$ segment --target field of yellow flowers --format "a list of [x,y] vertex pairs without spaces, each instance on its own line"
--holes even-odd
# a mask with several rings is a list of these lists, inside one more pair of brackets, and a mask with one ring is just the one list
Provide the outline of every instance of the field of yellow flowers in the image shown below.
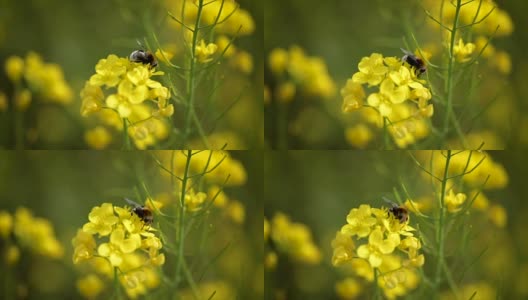
[[0,299],[88,299],[253,300],[454,299],[459,300],[528,299],[528,247],[524,233],[528,223],[527,189],[528,151],[528,58],[524,50],[528,45],[528,1],[518,0],[328,0],[75,0],[0,0]]

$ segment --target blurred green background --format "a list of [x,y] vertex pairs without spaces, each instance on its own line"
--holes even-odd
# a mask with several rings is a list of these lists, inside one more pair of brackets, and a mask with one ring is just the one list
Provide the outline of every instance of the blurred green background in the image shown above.
[[[273,0],[265,3],[265,26],[264,39],[266,58],[271,50],[278,47],[286,49],[295,44],[303,48],[306,55],[321,57],[326,64],[330,75],[335,81],[337,88],[335,96],[327,101],[317,97],[298,96],[289,104],[287,120],[288,124],[288,149],[347,149],[352,147],[345,140],[344,125],[350,123],[352,113],[344,116],[341,111],[342,98],[338,92],[357,70],[357,66],[362,57],[368,56],[372,53],[380,53],[386,56],[403,56],[400,48],[407,48],[404,40],[413,45],[411,33],[415,34],[418,41],[424,43],[438,32],[424,32],[427,16],[423,11],[423,1],[419,0],[392,1],[388,0],[362,1],[334,0],[326,1],[306,0],[291,0],[287,1]],[[514,30],[511,36],[493,38],[493,45],[498,49],[504,50],[511,56],[512,70],[511,74],[505,78],[497,78],[486,69],[479,75],[484,79],[488,78],[501,86],[503,94],[507,101],[500,98],[499,102],[510,102],[514,104],[505,111],[500,108],[493,108],[501,121],[495,122],[490,117],[483,126],[495,131],[506,144],[506,149],[523,147],[527,147],[526,139],[519,137],[518,129],[525,121],[520,121],[521,117],[527,110],[526,97],[528,90],[524,82],[528,74],[528,60],[524,50],[528,45],[528,21],[524,14],[528,9],[528,2],[521,0],[495,1],[500,9],[506,11],[510,16],[514,24]],[[280,141],[280,131],[285,130],[280,123],[280,110],[273,101],[265,109],[266,126],[265,131],[267,145],[274,149],[278,149]],[[266,65],[265,82],[273,94],[277,81]],[[369,149],[377,149],[382,147],[378,144],[370,145]],[[442,108],[437,106],[434,113],[439,115]],[[440,1],[428,1],[440,6]],[[486,97],[491,96],[494,92],[487,91]],[[462,103],[457,103],[455,107],[460,107]]]
[[[277,270],[266,270],[266,299],[276,299],[277,290],[285,291],[286,299],[338,299],[333,286],[346,276],[331,264],[332,253],[331,242],[337,232],[346,222],[346,218],[351,209],[363,204],[379,208],[387,205],[381,198],[386,197],[394,201],[393,188],[402,193],[401,182],[405,184],[412,198],[432,193],[431,186],[424,181],[422,172],[406,151],[275,151],[265,154],[265,218],[271,221],[275,213],[282,212],[289,216],[291,221],[305,224],[312,232],[314,243],[321,249],[323,256],[320,264],[310,265],[298,263],[283,254],[279,254]],[[472,210],[470,218],[462,224],[471,230],[468,252],[461,258],[451,254],[460,248],[457,232],[458,226],[448,237],[448,265],[460,275],[458,267],[476,259],[476,263],[467,273],[462,282],[457,282],[458,286],[483,280],[495,287],[500,299],[525,299],[528,295],[524,281],[528,275],[528,244],[525,238],[528,216],[528,205],[525,200],[528,196],[526,181],[528,175],[526,151],[489,151],[488,155],[494,161],[504,166],[510,181],[505,189],[484,191],[490,202],[503,205],[507,214],[507,225],[503,228],[498,228],[487,219],[484,213]],[[432,255],[425,254],[424,272],[431,274]],[[416,228],[419,218],[411,213],[410,225]],[[418,294],[408,299],[424,299],[424,294]],[[477,260],[478,254],[486,248],[484,255]],[[361,295],[359,299],[373,295],[368,293]],[[268,244],[266,252],[273,249]],[[421,224],[420,228],[429,228]]]
[[[99,59],[105,58],[110,54],[115,54],[121,57],[128,57],[132,51],[138,49],[138,40],[145,44],[145,37],[151,45],[152,51],[156,49],[152,37],[152,32],[156,33],[162,46],[180,41],[180,35],[171,30],[173,36],[167,36],[167,18],[165,5],[171,1],[157,0],[152,1],[98,0],[94,1],[86,0],[73,1],[59,0],[35,0],[27,1],[1,0],[0,5],[0,63],[2,67],[0,74],[0,90],[10,94],[12,87],[5,74],[4,63],[9,56],[16,55],[23,57],[31,50],[40,54],[46,63],[58,63],[64,72],[66,81],[72,86],[74,96],[73,103],[65,108],[45,106],[34,123],[39,123],[40,136],[38,142],[31,146],[36,149],[88,149],[82,137],[88,121],[79,114],[81,103],[79,93],[85,82],[95,71],[95,66]],[[249,11],[255,23],[255,31],[252,35],[240,37],[235,43],[237,47],[250,53],[253,58],[253,72],[244,78],[235,72],[223,71],[224,76],[233,80],[224,80],[227,90],[239,92],[244,87],[243,98],[229,110],[233,113],[220,123],[214,131],[233,130],[240,119],[252,121],[252,126],[239,133],[249,149],[261,144],[263,122],[261,104],[262,100],[263,30],[263,1],[242,0],[237,2],[242,9]],[[0,145],[13,149],[6,116],[0,115]],[[160,65],[159,69],[164,70],[165,66]]]
[[[135,188],[140,188],[140,180],[145,182],[153,195],[161,191],[166,191],[170,182],[155,163],[148,151],[131,152],[117,151],[19,151],[0,151],[0,210],[5,210],[12,214],[17,207],[24,206],[30,209],[36,217],[48,219],[54,226],[55,234],[65,249],[65,257],[56,261],[34,255],[20,257],[27,270],[20,265],[15,266],[19,271],[18,284],[26,284],[29,292],[28,299],[76,299],[81,298],[75,287],[75,281],[80,276],[72,262],[73,249],[71,241],[79,227],[88,222],[88,215],[92,208],[106,202],[110,202],[117,206],[125,206],[124,197],[140,201],[136,196]],[[233,224],[217,209],[208,219],[211,243],[218,241],[210,246],[209,250],[217,254],[226,242],[230,244],[213,266],[209,266],[204,277],[196,278],[197,283],[223,279],[236,289],[237,297],[244,299],[252,299],[261,297],[263,282],[259,281],[262,259],[263,167],[261,153],[254,151],[234,151],[230,153],[233,159],[240,161],[247,173],[247,183],[239,187],[226,187],[224,191],[230,198],[239,200],[245,208],[245,222],[241,225]],[[196,257],[195,254],[186,252],[185,256],[191,261],[196,260],[205,263],[210,261],[212,257]],[[5,295],[5,272],[0,273],[0,299]],[[0,239],[0,252],[2,252],[2,269],[4,270],[4,241]],[[241,266],[240,251],[244,252],[243,258],[250,260]],[[251,276],[237,272],[233,275],[232,269],[250,272]],[[197,244],[192,234],[188,239],[188,244]],[[174,259],[166,253],[168,262]],[[167,208],[166,212],[171,214],[173,208]],[[193,275],[197,276],[200,272],[198,268]],[[167,263],[165,267],[170,268],[173,264]],[[168,288],[162,284],[161,288]]]

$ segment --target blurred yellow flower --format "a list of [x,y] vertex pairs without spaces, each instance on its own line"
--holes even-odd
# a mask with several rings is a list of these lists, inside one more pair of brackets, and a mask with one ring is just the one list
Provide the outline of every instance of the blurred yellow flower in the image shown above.
[[0,210],[0,235],[3,239],[8,238],[10,233],[11,233],[13,226],[13,217],[6,211],[2,210],[1,212]]
[[16,108],[20,111],[26,111],[29,107],[31,103],[32,99],[32,95],[29,89],[24,89],[16,94],[15,95],[15,104]]
[[243,204],[238,201],[234,200],[229,202],[228,206],[226,208],[226,212],[230,219],[237,224],[243,224],[245,219],[245,210]]
[[[273,49],[270,53],[268,65],[276,77],[281,81],[280,84],[289,83],[299,87],[299,90],[311,96],[320,97],[324,99],[331,99],[335,93],[336,88],[333,80],[329,74],[326,64],[322,58],[307,56],[299,46],[293,45],[287,50],[280,48]],[[292,100],[294,89],[288,86],[287,91],[284,87],[282,92],[275,91],[275,96],[281,96],[281,101]]]
[[6,74],[9,80],[13,82],[18,82],[22,77],[24,69],[24,61],[21,57],[17,56],[11,56],[6,60],[5,64],[5,68]]
[[7,241],[13,236],[14,240],[7,243],[10,246],[5,254],[5,257],[9,263],[16,263],[20,256],[20,252],[19,248],[28,249],[33,253],[48,257],[57,259],[63,257],[64,251],[62,246],[55,236],[52,224],[48,220],[41,218],[33,217],[31,211],[24,207],[18,207],[13,217],[7,211],[0,211],[0,237]]
[[97,150],[101,150],[106,148],[111,142],[112,140],[112,136],[108,130],[104,127],[102,126],[98,126],[86,132],[84,137],[87,144],[92,148]]
[[467,197],[465,193],[459,193],[455,194],[453,190],[454,189],[450,189],[448,193],[445,196],[444,202],[447,207],[448,211],[453,213],[458,211],[461,209],[460,207],[465,201]]
[[465,45],[463,41],[461,38],[458,40],[458,44],[454,45],[453,49],[453,53],[455,57],[455,59],[459,62],[465,62],[469,61],[476,48],[475,44],[471,43],[466,43]]
[[196,47],[195,52],[195,56],[197,61],[201,63],[206,63],[212,61],[212,57],[216,52],[218,48],[218,46],[217,45],[213,43],[205,44],[205,41],[202,39]]
[[352,127],[346,128],[345,133],[345,138],[349,144],[360,149],[364,149],[369,143],[373,138],[373,133],[370,128],[363,123],[361,123]]
[[284,253],[296,261],[308,264],[318,264],[321,259],[321,253],[318,247],[313,242],[309,228],[305,224],[291,222],[287,215],[281,213],[276,213],[271,221],[271,225],[270,236],[277,248],[277,250]]
[[360,293],[361,293],[362,289],[361,284],[356,279],[348,277],[343,280],[336,283],[335,285],[335,289],[337,296],[338,294],[339,299],[346,300],[359,299],[357,298]]
[[500,228],[504,228],[506,226],[507,222],[507,213],[504,207],[498,204],[497,204],[490,206],[488,210],[487,209],[488,216],[492,223],[498,227]]
[[77,288],[81,294],[83,296],[88,299],[96,299],[99,294],[101,293],[104,288],[104,283],[97,275],[93,274],[89,274],[77,280],[76,284]]

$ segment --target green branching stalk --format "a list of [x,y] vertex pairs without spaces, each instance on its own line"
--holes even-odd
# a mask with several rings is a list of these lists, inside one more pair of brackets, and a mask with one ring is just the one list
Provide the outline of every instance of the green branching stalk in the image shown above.
[[[198,37],[203,7],[203,0],[198,0],[198,7],[195,25],[193,31],[192,39],[190,52],[191,52],[189,64],[189,70],[187,74],[187,81],[186,90],[188,99],[187,103],[185,121],[185,130],[184,135],[186,142],[190,135],[192,127],[192,121],[195,120],[195,124],[200,122],[196,121],[194,106],[195,96],[196,65],[196,59],[195,55],[196,51],[196,46],[198,41]],[[205,136],[203,136],[203,130],[204,129],[200,130],[201,126],[197,128],[201,131],[200,135],[204,141]],[[206,141],[203,143],[208,147]]]
[[436,229],[437,255],[435,278],[434,282],[435,284],[435,288],[437,291],[439,287],[442,280],[442,273],[444,265],[445,230],[444,229],[446,213],[445,203],[445,199],[446,187],[448,179],[448,173],[450,160],[452,156],[451,154],[451,150],[447,150],[446,160],[444,172],[441,184],[441,191],[440,196],[438,200],[439,212],[439,216],[437,220]]
[[178,213],[179,217],[177,220],[177,234],[176,238],[178,247],[178,254],[176,265],[175,281],[177,285],[180,280],[180,275],[182,267],[184,263],[184,259],[183,254],[184,250],[185,224],[185,197],[187,189],[187,185],[189,177],[188,175],[192,154],[192,150],[186,150],[186,162],[181,185],[181,194],[179,204],[179,211]]
[[460,14],[461,4],[461,0],[457,0],[455,14],[452,28],[449,31],[451,35],[450,39],[449,50],[448,64],[447,75],[447,79],[445,85],[445,90],[447,95],[446,104],[446,115],[444,121],[444,136],[447,136],[449,129],[449,122],[452,117],[453,111],[453,96],[454,62],[455,59],[454,54],[454,48],[457,28]]

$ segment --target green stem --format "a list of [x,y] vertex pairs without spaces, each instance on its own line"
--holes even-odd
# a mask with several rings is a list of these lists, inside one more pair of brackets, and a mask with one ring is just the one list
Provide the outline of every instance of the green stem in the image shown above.
[[193,120],[195,124],[198,131],[200,137],[206,149],[211,149],[210,145],[208,141],[202,126],[194,110],[193,110],[192,114],[193,116]]
[[189,168],[192,155],[192,151],[187,149],[187,158],[184,173],[182,179],[179,216],[177,227],[178,255],[176,267],[175,282],[177,285],[180,280],[180,272],[183,264],[184,238],[185,230],[184,226],[185,214],[185,198],[187,186]]
[[454,59],[454,49],[456,34],[461,6],[461,0],[457,0],[455,15],[452,28],[450,32],[451,34],[449,53],[449,58],[447,74],[447,81],[445,87],[447,93],[447,97],[446,114],[444,122],[444,129],[443,133],[446,137],[449,130],[449,122],[451,118],[451,114],[453,113],[453,83],[454,75],[453,77]]
[[203,0],[198,0],[198,9],[194,28],[192,41],[191,48],[191,53],[189,70],[187,78],[187,83],[186,90],[188,98],[187,109],[186,114],[184,138],[186,143],[190,134],[192,122],[194,111],[195,90],[194,86],[195,82],[195,76],[196,60],[195,55],[199,29],[202,14],[203,4]]
[[437,220],[436,228],[437,252],[436,274],[435,277],[435,289],[439,290],[438,289],[442,278],[442,269],[444,262],[444,246],[445,232],[444,228],[445,216],[446,212],[444,203],[445,199],[446,187],[448,179],[448,172],[451,156],[451,150],[447,150],[446,160],[444,172],[442,180],[440,198],[438,199],[439,209],[439,217]]
[[125,117],[123,120],[123,137],[124,141],[123,148],[125,150],[131,150],[131,144],[130,137],[128,133],[128,121]]
[[120,286],[119,278],[118,269],[117,267],[114,267],[114,295],[116,299],[122,299],[121,291]]

